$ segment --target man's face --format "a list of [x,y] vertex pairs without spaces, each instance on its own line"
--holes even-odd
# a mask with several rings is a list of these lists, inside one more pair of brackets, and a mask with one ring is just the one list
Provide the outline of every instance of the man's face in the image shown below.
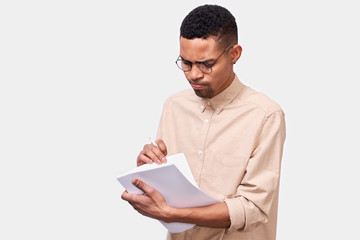
[[[204,73],[198,68],[196,64],[193,64],[191,71],[183,73],[198,96],[204,98],[211,98],[226,89],[231,83],[235,76],[233,69],[233,63],[228,51],[221,56],[212,68],[212,72],[208,74]],[[181,37],[180,40],[180,56],[184,59],[193,63],[207,61],[210,63],[214,62],[225,49],[220,49],[214,37],[209,37],[206,39],[198,38],[192,39],[188,39]]]

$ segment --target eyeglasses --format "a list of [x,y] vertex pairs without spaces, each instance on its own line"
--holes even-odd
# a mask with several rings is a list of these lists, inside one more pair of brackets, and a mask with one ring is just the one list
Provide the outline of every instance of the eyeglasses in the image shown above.
[[187,60],[179,56],[175,63],[176,63],[179,68],[180,69],[185,72],[187,72],[191,71],[193,64],[197,64],[196,65],[203,73],[208,74],[212,72],[212,68],[224,53],[228,51],[230,48],[234,46],[235,45],[231,45],[227,47],[216,60],[201,61],[197,61],[194,63]]

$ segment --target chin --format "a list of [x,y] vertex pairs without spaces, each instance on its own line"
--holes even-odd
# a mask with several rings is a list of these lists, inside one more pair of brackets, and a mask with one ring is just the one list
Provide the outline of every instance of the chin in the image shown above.
[[204,98],[209,98],[213,97],[213,95],[214,91],[211,89],[209,89],[205,91],[200,90],[196,90],[194,89],[195,94],[199,97]]

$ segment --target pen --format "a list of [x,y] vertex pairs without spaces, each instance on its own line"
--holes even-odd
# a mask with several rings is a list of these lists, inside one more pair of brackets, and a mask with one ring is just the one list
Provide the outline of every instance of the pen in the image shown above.
[[155,141],[154,143],[150,137],[149,138],[149,139],[152,145],[153,144],[154,145],[160,149],[158,145],[157,145]]

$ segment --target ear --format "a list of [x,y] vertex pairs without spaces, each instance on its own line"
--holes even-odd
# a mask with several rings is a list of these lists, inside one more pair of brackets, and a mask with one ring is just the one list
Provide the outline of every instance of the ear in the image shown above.
[[239,45],[233,45],[235,46],[231,48],[230,54],[232,63],[235,64],[238,60],[240,57],[242,53],[242,47]]

